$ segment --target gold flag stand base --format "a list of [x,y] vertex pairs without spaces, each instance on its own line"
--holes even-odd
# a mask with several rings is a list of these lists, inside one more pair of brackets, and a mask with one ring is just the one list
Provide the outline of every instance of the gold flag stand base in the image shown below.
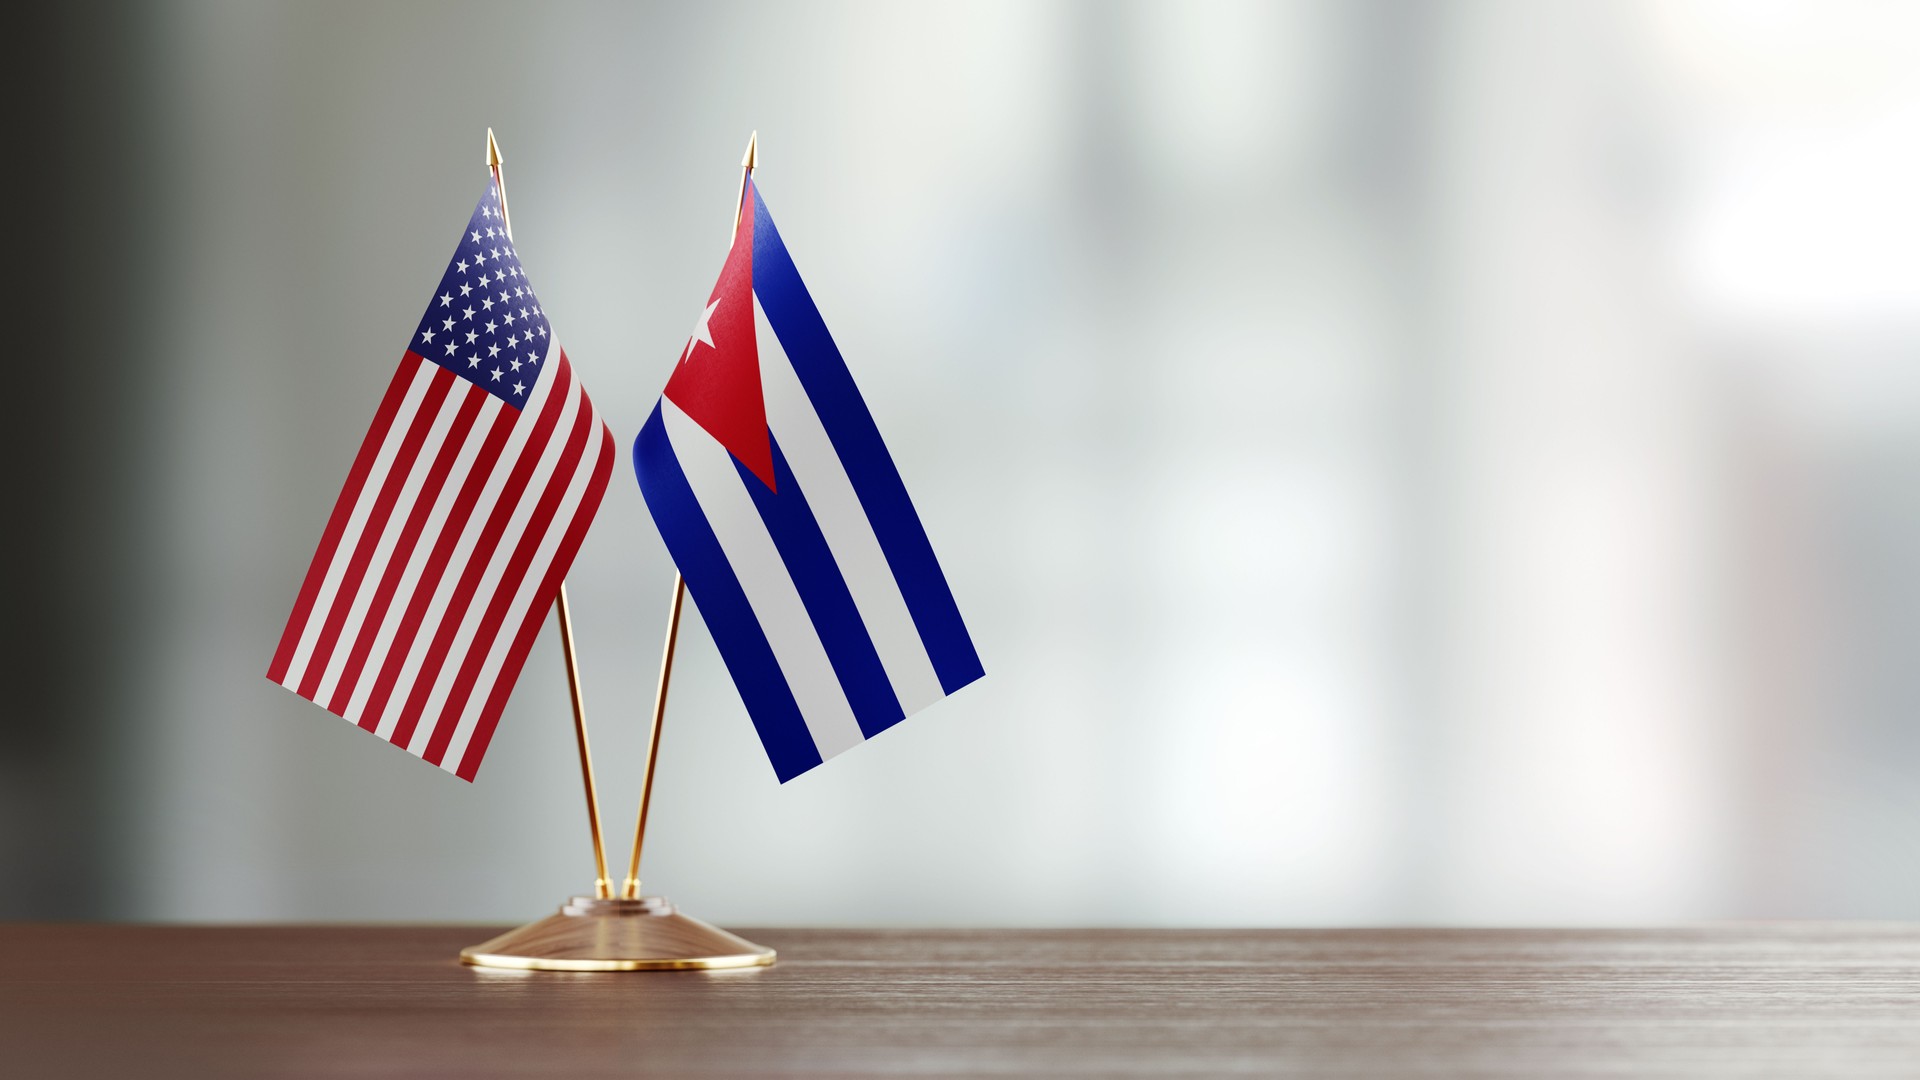
[[528,970],[587,972],[730,969],[770,965],[776,960],[776,952],[677,911],[665,898],[647,897],[635,900],[574,897],[556,914],[508,932],[486,942],[461,950],[461,961],[474,966]]

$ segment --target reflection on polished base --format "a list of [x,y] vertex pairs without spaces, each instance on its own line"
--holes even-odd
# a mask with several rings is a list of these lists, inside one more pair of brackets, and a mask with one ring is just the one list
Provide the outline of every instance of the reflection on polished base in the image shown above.
[[629,900],[575,897],[553,915],[461,951],[461,960],[468,965],[529,970],[592,972],[723,969],[772,965],[776,952],[679,912],[662,897]]

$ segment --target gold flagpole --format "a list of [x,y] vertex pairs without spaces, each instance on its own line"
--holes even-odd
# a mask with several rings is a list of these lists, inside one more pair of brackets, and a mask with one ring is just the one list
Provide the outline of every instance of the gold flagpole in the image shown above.
[[684,577],[676,573],[669,614],[668,625],[650,725],[649,748],[644,770],[643,787],[629,869],[622,886],[622,898],[636,900],[640,898],[640,882],[638,874],[649,811],[651,790],[659,750],[662,725],[677,640],[677,635],[685,591]]
[[[596,788],[584,711],[584,702],[573,638],[566,587],[563,580],[556,600],[555,613],[560,629],[563,657],[567,676],[596,867],[595,897],[603,899],[612,896],[597,802]],[[490,127],[487,132],[487,156],[498,194],[503,227],[510,242],[512,233],[501,165],[502,159],[493,132]]]
[[[685,592],[685,578],[676,571],[665,641],[650,725],[649,749],[644,769],[643,786],[629,868],[622,885],[622,897],[631,900],[640,899],[639,869],[648,819],[651,792],[659,750],[661,733]],[[757,165],[757,130],[751,134],[741,165],[742,172],[735,205],[729,248],[737,237],[739,217],[744,206],[745,185]]]
[[[777,953],[679,911],[663,897],[640,897],[638,872],[685,589],[684,578],[676,574],[659,680],[656,691],[642,793],[631,862],[618,899],[609,894],[582,709],[563,585],[557,604],[574,703],[576,724],[600,876],[595,898],[574,897],[555,914],[461,951],[462,962],[483,967],[586,972],[645,971],[756,967],[775,963]],[[755,165],[755,139],[750,139],[736,209],[735,228],[746,182]],[[498,179],[498,153],[489,131],[489,158]]]

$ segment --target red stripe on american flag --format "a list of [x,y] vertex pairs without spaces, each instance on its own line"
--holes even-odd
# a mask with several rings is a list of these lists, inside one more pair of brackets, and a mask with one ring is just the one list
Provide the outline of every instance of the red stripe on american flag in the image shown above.
[[375,460],[417,370],[417,366],[403,357],[378,408],[370,429],[357,453],[346,482],[337,500],[300,590],[267,674],[274,683],[283,682],[345,528]]
[[601,449],[588,487],[549,566],[538,593],[516,637],[489,695],[456,773],[462,780],[473,781],[515,682],[512,675],[520,670],[586,534],[608,485],[617,453],[611,431],[600,423]]
[[513,468],[468,560],[403,705],[398,724],[390,738],[398,745],[407,746],[418,723],[459,627],[473,599],[480,580],[513,511],[523,496],[543,450],[547,447],[572,385],[571,371],[563,364],[552,373],[555,381]]
[[[397,681],[416,639],[432,597],[439,586],[459,538],[488,479],[496,467],[514,426],[523,416],[512,408],[502,408],[495,416],[481,448],[467,474],[439,534],[433,538],[428,560],[414,589],[358,723],[367,730],[376,731],[396,687]],[[405,746],[405,740],[397,737],[393,740]]]
[[324,704],[332,712],[343,717],[361,673],[391,605],[392,599],[433,509],[489,395],[473,384],[464,384],[458,410],[440,444],[390,552],[384,572],[377,583],[330,701]]
[[[536,549],[552,527],[568,484],[579,469],[580,459],[590,442],[594,419],[591,405],[583,398],[551,479],[539,494],[534,508],[487,603],[473,639],[475,647],[468,650],[449,693],[434,733],[422,756],[429,763],[440,765],[490,649],[497,639],[514,598],[524,580]],[[537,594],[528,615],[532,619],[544,606]]]
[[412,417],[346,567],[297,692],[303,697],[314,700],[342,628],[357,597],[368,566],[407,479],[455,378],[448,369],[436,367],[421,401]]

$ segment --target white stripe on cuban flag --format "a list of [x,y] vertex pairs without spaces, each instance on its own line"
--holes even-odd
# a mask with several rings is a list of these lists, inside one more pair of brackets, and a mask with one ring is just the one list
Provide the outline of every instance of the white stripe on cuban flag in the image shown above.
[[789,780],[981,676],[980,662],[897,471],[752,182],[748,183],[736,242],[694,335],[634,447],[635,468],[646,502],[731,674],[781,781]]
[[946,696],[915,628],[913,620],[852,484],[828,436],[756,299],[756,335],[769,426],[812,510],[869,633],[902,710],[908,716]]
[[821,759],[830,758],[862,741],[863,735],[829,658],[782,557],[728,451],[693,422],[671,401],[662,403],[662,416],[674,453],[781,669]]

